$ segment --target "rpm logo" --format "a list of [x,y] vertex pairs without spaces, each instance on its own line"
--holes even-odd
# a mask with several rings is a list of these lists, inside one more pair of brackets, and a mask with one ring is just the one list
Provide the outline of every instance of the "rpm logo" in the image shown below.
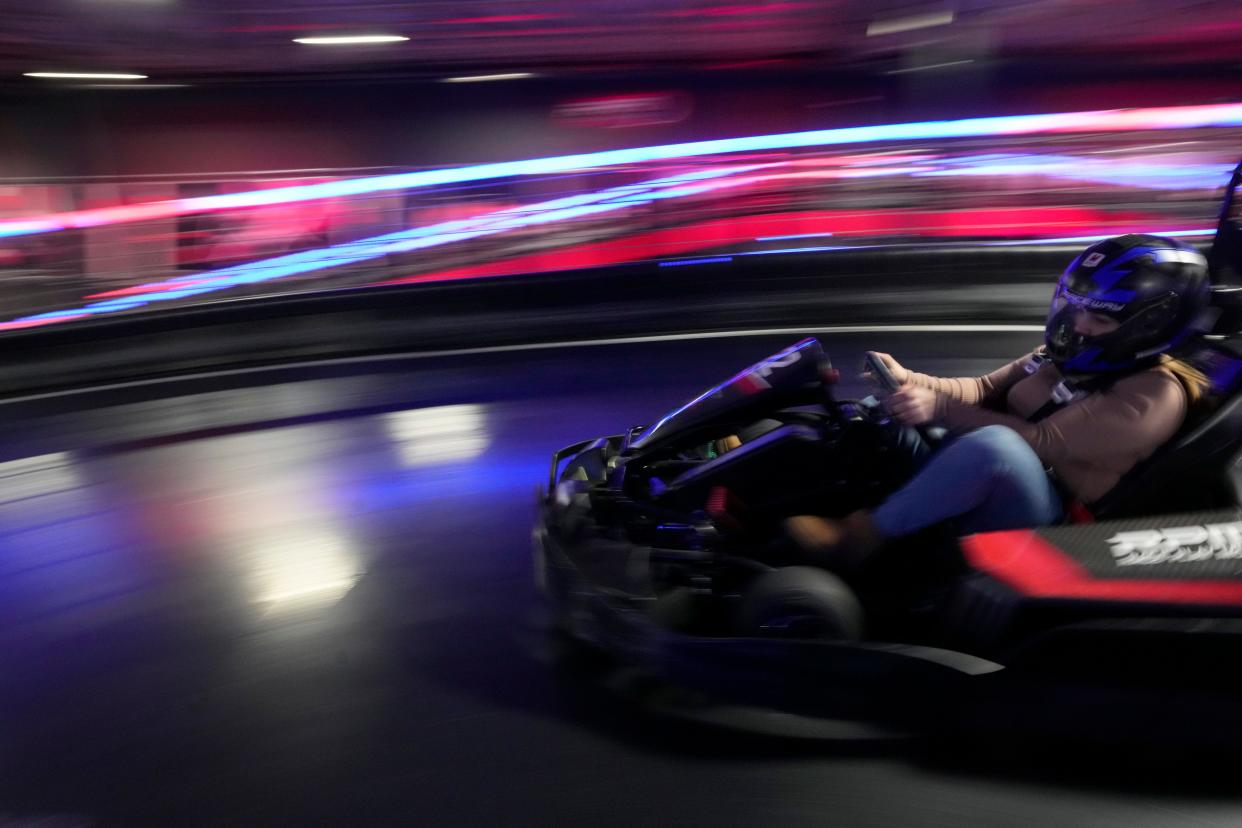
[[788,367],[795,364],[800,361],[802,355],[800,350],[792,350],[785,354],[779,355],[763,363],[757,367],[756,372],[764,377],[770,376],[775,369]]
[[1108,539],[1115,564],[1119,566],[1149,565],[1228,560],[1242,560],[1242,520],[1228,523],[1197,525],[1116,533]]
[[1097,266],[1105,259],[1105,253],[1095,252],[1086,257],[1083,262],[1084,267],[1092,268]]
[[752,370],[740,376],[736,381],[737,385],[744,393],[751,394],[772,387],[767,380],[776,369],[783,368],[793,365],[800,361],[802,355],[800,350],[792,350],[786,353],[778,355],[757,366]]

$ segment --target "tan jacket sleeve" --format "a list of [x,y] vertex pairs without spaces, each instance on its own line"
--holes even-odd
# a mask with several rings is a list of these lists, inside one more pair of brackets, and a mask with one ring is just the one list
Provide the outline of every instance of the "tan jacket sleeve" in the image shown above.
[[1187,414],[1187,398],[1181,383],[1166,371],[1146,371],[1121,380],[1111,388],[1064,407],[1035,424],[1015,416],[982,409],[945,396],[940,397],[937,404],[937,419],[953,433],[963,433],[988,425],[998,424],[1008,426],[1022,436],[1044,463],[1057,470],[1069,463],[1099,466],[1123,470],[1146,458],[1178,431]]
[[910,371],[908,378],[909,383],[934,390],[948,399],[967,405],[985,405],[999,407],[1010,387],[1027,376],[1025,367],[1034,353],[1024,356],[984,376],[975,378],[941,378]]

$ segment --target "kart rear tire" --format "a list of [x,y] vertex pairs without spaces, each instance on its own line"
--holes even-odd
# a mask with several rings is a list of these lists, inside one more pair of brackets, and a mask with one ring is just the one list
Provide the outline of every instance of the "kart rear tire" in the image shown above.
[[864,628],[864,613],[858,598],[846,583],[836,576],[822,569],[806,566],[791,566],[773,570],[757,577],[743,596],[738,610],[737,621],[740,634],[764,637],[805,638],[828,640],[856,640],[862,637]]

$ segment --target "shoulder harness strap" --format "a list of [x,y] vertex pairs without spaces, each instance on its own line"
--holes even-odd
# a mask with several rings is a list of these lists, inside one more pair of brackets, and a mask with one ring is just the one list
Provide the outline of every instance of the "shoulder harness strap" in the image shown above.
[[[1065,406],[1082,399],[1092,393],[1103,391],[1112,386],[1122,376],[1097,375],[1078,380],[1064,378],[1052,389],[1049,400],[1031,415],[1027,418],[1027,422],[1036,423],[1046,418]],[[1051,360],[1045,353],[1035,353],[1023,368],[1027,374],[1034,375],[1046,365],[1051,364]]]

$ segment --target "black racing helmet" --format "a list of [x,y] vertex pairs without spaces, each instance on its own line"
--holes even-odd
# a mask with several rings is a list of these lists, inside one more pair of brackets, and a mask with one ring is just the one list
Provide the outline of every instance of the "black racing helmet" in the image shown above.
[[[1097,242],[1078,256],[1061,276],[1046,323],[1045,338],[1048,355],[1064,374],[1125,373],[1152,364],[1162,355],[1199,331],[1197,326],[1210,298],[1210,285],[1206,258],[1193,247],[1170,238],[1132,234]],[[1100,336],[1085,336],[1075,332],[1075,316],[1082,310],[1112,317],[1121,323],[1116,330]]]

